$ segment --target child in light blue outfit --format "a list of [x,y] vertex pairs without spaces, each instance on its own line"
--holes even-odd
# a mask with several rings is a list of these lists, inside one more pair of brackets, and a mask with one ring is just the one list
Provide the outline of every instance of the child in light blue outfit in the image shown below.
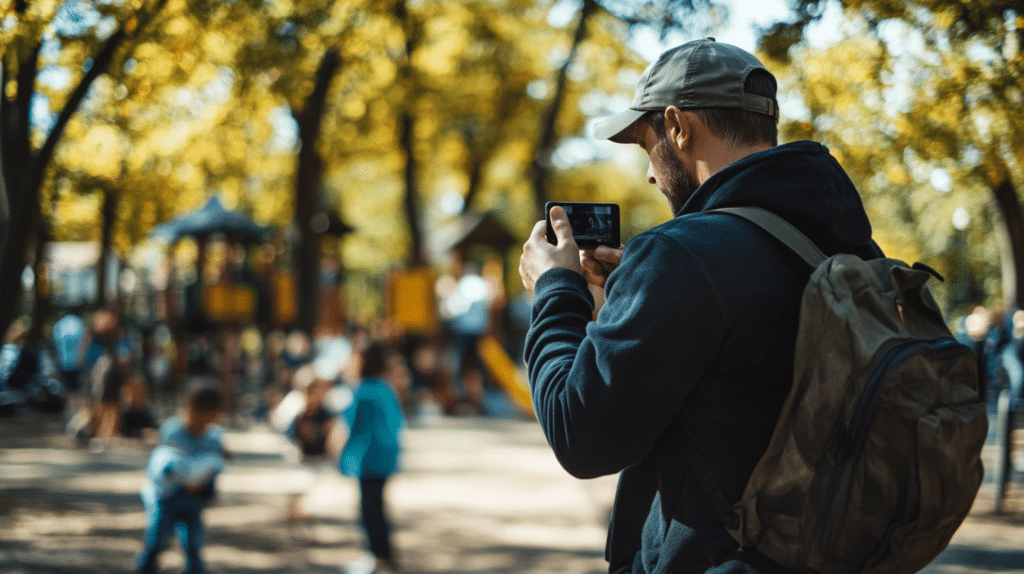
[[400,432],[404,425],[402,411],[396,396],[386,379],[389,355],[387,349],[374,341],[361,353],[360,384],[354,394],[353,401],[344,414],[350,430],[349,437],[339,459],[339,467],[343,474],[356,477],[360,480],[361,515],[370,548],[376,560],[372,573],[397,572],[397,563],[391,541],[390,525],[385,512],[384,490],[387,479],[397,471],[401,448]]
[[142,490],[141,496],[149,519],[144,548],[137,561],[137,572],[143,574],[158,573],[157,558],[174,531],[185,553],[185,574],[202,574],[206,572],[200,555],[204,531],[201,512],[213,497],[215,478],[224,469],[226,453],[223,447],[223,430],[213,423],[221,413],[224,401],[221,392],[215,388],[199,387],[188,395],[179,417],[169,417],[160,428],[161,442],[151,453],[146,473],[147,480]]

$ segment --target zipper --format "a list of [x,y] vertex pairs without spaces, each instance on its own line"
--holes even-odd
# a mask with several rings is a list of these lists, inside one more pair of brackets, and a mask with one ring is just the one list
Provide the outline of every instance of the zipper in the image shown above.
[[934,354],[950,355],[961,352],[965,347],[950,337],[928,342],[914,340],[899,342],[890,347],[875,363],[872,376],[862,390],[848,423],[842,428],[836,428],[835,461],[826,491],[826,505],[821,518],[821,534],[818,545],[819,552],[825,556],[832,539],[840,505],[840,495],[846,490],[866,440],[875,405],[885,386],[883,382],[894,369],[924,348],[931,348]]

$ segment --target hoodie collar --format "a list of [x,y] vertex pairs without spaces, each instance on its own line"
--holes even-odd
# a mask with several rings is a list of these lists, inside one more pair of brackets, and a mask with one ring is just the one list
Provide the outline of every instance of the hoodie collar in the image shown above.
[[682,216],[724,207],[752,206],[765,208],[782,217],[805,233],[826,252],[859,251],[870,243],[871,227],[856,188],[845,172],[825,146],[815,142],[802,141],[782,145],[749,155],[720,170],[701,185],[687,201],[676,216]]

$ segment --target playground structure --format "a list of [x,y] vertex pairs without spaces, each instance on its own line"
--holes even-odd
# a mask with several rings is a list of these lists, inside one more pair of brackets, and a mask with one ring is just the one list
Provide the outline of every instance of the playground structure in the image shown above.
[[533,416],[532,400],[528,383],[520,373],[506,351],[493,335],[486,335],[478,340],[478,351],[485,364],[494,378],[506,392],[514,405],[524,413]]
[[[487,301],[488,329],[473,340],[474,350],[485,373],[480,373],[498,389],[519,414],[532,417],[533,412],[528,383],[509,350],[516,347],[508,340],[516,336],[504,330],[507,299],[504,287],[505,267],[504,257],[518,242],[493,214],[470,213],[456,219],[450,226],[439,229],[435,232],[432,250],[436,259],[448,257],[452,264],[445,274],[439,274],[438,267],[426,266],[392,270],[387,280],[385,313],[388,323],[402,333],[418,340],[451,337],[451,317],[440,317],[439,308],[444,306],[444,291],[453,289],[465,272],[464,264],[480,269],[481,275],[477,280],[488,285],[491,292]],[[458,380],[462,363],[457,355],[455,364],[448,367],[450,376]]]

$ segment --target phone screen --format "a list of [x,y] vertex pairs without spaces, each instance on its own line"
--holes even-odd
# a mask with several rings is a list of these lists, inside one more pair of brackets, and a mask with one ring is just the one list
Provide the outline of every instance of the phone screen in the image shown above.
[[557,205],[564,208],[569,219],[575,241],[580,248],[592,248],[602,245],[606,245],[617,248],[620,244],[620,231],[619,208],[617,203],[565,202],[547,202],[545,209],[547,228],[547,240],[553,244],[558,244],[550,220],[550,209]]

